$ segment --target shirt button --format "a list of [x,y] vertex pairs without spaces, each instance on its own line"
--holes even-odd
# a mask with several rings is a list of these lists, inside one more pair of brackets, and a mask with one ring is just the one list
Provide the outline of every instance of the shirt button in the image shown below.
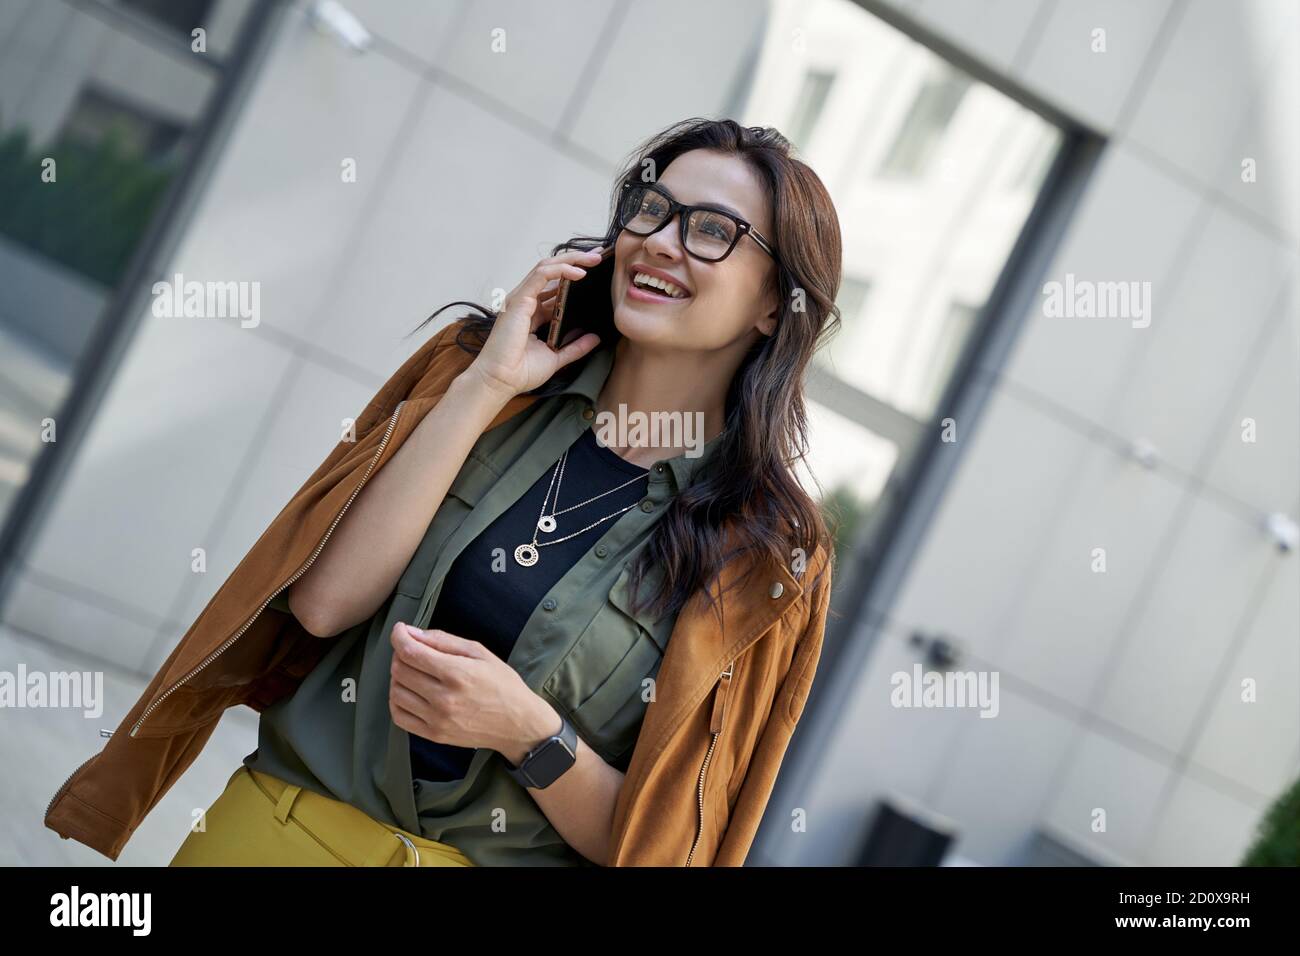
[[642,511],[647,513],[653,510],[654,506],[653,501],[647,499],[642,501],[640,506]]
[[774,599],[779,598],[783,593],[783,584],[779,581],[777,581],[772,584],[770,591],[770,596]]
[[556,608],[557,602],[551,598],[546,598],[543,603],[543,608],[547,611],[552,611]]
[[594,416],[594,410],[591,406],[587,406],[582,412],[582,416],[585,420],[589,421],[593,420]]
[[604,545],[599,545],[595,550],[596,555],[601,558],[605,558],[608,553],[608,548]]

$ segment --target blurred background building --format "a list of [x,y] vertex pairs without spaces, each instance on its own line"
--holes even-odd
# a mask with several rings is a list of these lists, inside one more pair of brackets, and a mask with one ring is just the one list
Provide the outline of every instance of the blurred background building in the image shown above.
[[[642,138],[686,116],[723,116],[782,129],[829,187],[844,231],[843,327],[810,376],[813,447],[801,472],[836,526],[839,573],[820,671],[750,860],[759,864],[1236,864],[1266,809],[1300,775],[1300,374],[1297,280],[1300,200],[1300,7],[1291,0],[724,0],[637,5],[627,0],[297,0],[0,0],[0,669],[103,669],[108,698],[97,722],[73,712],[0,711],[6,774],[0,863],[107,862],[40,825],[46,799],[111,729],[254,540],[338,439],[338,427],[430,332],[402,337],[449,300],[490,301],[563,238],[603,230],[613,173]],[[121,861],[163,864],[257,738],[253,712],[230,711],[198,761],[138,830]],[[999,675],[997,717],[960,707],[896,707],[891,683],[914,668]],[[155,315],[152,285],[183,279],[258,286],[257,320]],[[1098,290],[1098,310],[1052,311],[1051,283]],[[1151,294],[1107,315],[1119,285]]]

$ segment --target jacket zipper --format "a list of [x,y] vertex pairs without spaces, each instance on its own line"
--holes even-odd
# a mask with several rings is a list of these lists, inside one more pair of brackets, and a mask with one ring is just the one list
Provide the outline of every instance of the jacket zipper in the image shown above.
[[699,813],[696,836],[691,848],[685,865],[689,867],[702,835],[704,827],[704,788],[707,770],[713,752],[721,732],[724,718],[725,703],[733,673],[734,661],[721,673],[711,715],[710,729],[711,741],[699,771],[697,792]]
[[393,433],[402,407],[406,402],[399,402],[390,418],[386,432],[361,480],[306,562],[292,577],[273,592],[246,623],[194,669],[149,705],[131,730],[130,736],[134,737],[151,712],[178,688],[202,670],[242,636],[272,600],[306,573],[321,552],[333,531],[368,480]]
[[[60,786],[48,803],[45,815],[48,815],[54,804],[72,779],[82,768],[100,754],[96,753],[91,755],[70,774]],[[112,731],[100,730],[100,737],[112,737]]]

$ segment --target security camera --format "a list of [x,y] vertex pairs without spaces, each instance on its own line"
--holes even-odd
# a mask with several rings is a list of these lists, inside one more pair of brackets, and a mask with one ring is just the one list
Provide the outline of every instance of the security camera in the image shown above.
[[1279,551],[1285,553],[1296,551],[1300,546],[1300,525],[1290,516],[1281,512],[1269,514],[1265,520],[1265,526]]
[[960,650],[956,641],[944,635],[939,635],[934,638],[929,647],[927,655],[927,662],[936,669],[949,669],[955,666],[960,656]]
[[317,0],[309,9],[310,22],[320,32],[332,38],[355,53],[364,52],[372,43],[372,36],[357,17],[336,0]]
[[908,636],[908,644],[924,653],[927,664],[936,669],[947,669],[953,667],[962,655],[960,644],[954,639],[942,634],[929,635],[917,629]]

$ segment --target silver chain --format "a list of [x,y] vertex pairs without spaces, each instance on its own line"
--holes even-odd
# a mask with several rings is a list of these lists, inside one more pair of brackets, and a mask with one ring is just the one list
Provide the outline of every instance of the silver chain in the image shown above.
[[543,530],[543,521],[550,520],[551,528],[546,530],[554,530],[554,517],[585,505],[646,477],[646,475],[637,476],[607,491],[594,496],[568,508],[546,515],[546,508],[553,489],[555,493],[555,504],[558,505],[559,488],[562,484],[563,471],[567,461],[568,450],[566,448],[552,474],[551,481],[543,501],[531,542],[519,545],[515,550],[515,560],[522,566],[534,566],[539,558],[538,548],[563,542],[586,532],[602,523],[635,507],[636,503],[631,504],[594,522],[580,530],[561,538],[539,543],[537,538],[539,531]]

